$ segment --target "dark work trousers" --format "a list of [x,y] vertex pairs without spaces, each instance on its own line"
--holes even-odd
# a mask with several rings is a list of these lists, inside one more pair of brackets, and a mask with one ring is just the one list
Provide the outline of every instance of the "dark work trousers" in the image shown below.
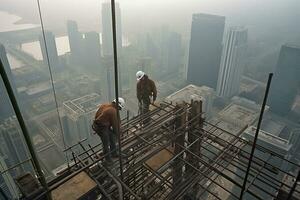
[[117,152],[116,151],[116,134],[109,128],[111,127],[101,127],[101,131],[98,132],[100,133],[96,133],[100,136],[102,142],[103,148],[103,152],[107,161],[111,161],[111,157],[113,153],[114,156]]
[[143,124],[145,124],[151,121],[150,120],[148,113],[149,113],[150,102],[150,98],[149,97],[147,98],[143,98],[140,105],[140,109],[141,113],[143,116]]

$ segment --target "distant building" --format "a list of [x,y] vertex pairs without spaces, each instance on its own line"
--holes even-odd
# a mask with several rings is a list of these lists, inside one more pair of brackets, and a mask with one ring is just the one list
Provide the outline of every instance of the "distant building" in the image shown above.
[[[256,147],[252,164],[252,168],[249,173],[249,179],[254,187],[248,187],[251,188],[244,193],[243,199],[248,200],[252,200],[257,199],[258,196],[261,199],[274,199],[272,195],[275,195],[281,186],[280,184],[273,185],[268,182],[263,181],[266,173],[269,176],[274,178],[274,180],[282,180],[284,173],[279,170],[287,171],[288,166],[286,162],[279,157],[287,158],[287,157],[292,146],[288,140],[283,139],[268,132],[260,130],[258,136]],[[245,145],[241,147],[241,150],[237,157],[233,158],[244,164],[237,164],[233,170],[236,175],[234,181],[240,182],[242,177],[245,177],[245,167],[249,160],[249,155],[251,151],[252,145]],[[250,125],[243,133],[241,137],[247,141],[253,141],[256,131],[256,127]],[[239,195],[241,190],[240,186],[234,185],[231,192],[235,194]],[[253,170],[254,166],[262,166],[258,169],[254,169]],[[272,153],[265,150],[272,150]],[[274,151],[277,155],[272,154]],[[263,163],[260,162],[267,162]]]
[[[22,132],[20,128],[17,120],[15,116],[7,119],[2,123],[0,125],[0,152],[4,159],[7,166],[10,167],[24,161],[29,158],[29,154],[27,153],[27,149],[26,144],[24,140]],[[19,171],[25,171],[31,169],[29,165],[23,165],[18,168]]]
[[211,113],[213,100],[214,98],[214,94],[215,94],[213,89],[205,86],[200,87],[198,86],[193,85],[189,85],[168,96],[165,100],[169,102],[173,102],[174,103],[183,101],[189,103],[190,103],[192,99],[195,100],[200,100],[202,101],[203,111],[204,111],[206,116],[209,116]]
[[82,35],[78,30],[77,22],[70,20],[68,21],[67,22],[67,29],[69,41],[69,43],[71,54],[71,61],[77,63],[81,61],[82,56],[81,52],[82,48]]
[[204,85],[216,89],[217,85],[220,62],[222,50],[222,43],[225,21],[225,17],[221,16],[205,14],[193,14],[190,43],[188,64],[187,79],[188,82],[199,86]]
[[[39,39],[41,50],[43,58],[43,62],[47,65],[48,65],[48,60],[47,60],[49,57],[49,64],[51,68],[51,69],[55,69],[59,68],[59,60],[58,55],[57,48],[55,40],[55,36],[52,32],[48,31],[45,31],[45,41],[43,35],[40,36]],[[46,40],[46,45],[45,43]],[[47,50],[46,48],[47,46]]]
[[299,88],[300,82],[300,64],[299,66],[300,60],[300,46],[283,45],[281,48],[279,57],[274,75],[271,86],[269,95],[268,100],[271,110],[275,113],[283,115],[287,114],[291,109]]
[[[242,128],[252,125],[258,118],[259,117],[260,105],[259,105],[252,101],[242,98],[237,97],[233,97],[231,103],[221,111],[218,114],[219,118],[223,120],[236,126],[238,126]],[[268,110],[268,107],[265,109]]]
[[21,165],[15,166],[18,164],[27,160],[30,156],[28,152],[26,144],[24,140],[22,132],[20,128],[17,120],[15,116],[14,117],[10,117],[2,121],[0,125],[0,169],[1,173],[9,168],[13,168],[11,170],[7,171],[0,175],[0,186],[4,191],[7,196],[9,196],[9,199],[18,199],[19,193],[17,188],[14,182],[14,178],[21,175],[25,172],[32,172],[33,170],[31,164],[28,162],[26,162]]
[[[7,169],[7,166],[2,156],[0,154],[0,169],[1,173],[0,178],[0,187],[7,196],[11,199],[19,199],[19,192],[15,183],[13,179],[13,178],[9,172],[9,171],[6,171]],[[1,193],[0,196],[1,198]],[[4,172],[5,170],[6,172]],[[2,173],[3,172],[5,173]]]
[[[276,136],[270,133],[260,130],[258,135],[257,144],[264,148],[264,149],[258,147],[255,149],[254,156],[262,160],[254,159],[252,165],[255,166],[254,162],[259,162],[263,161],[269,164],[262,165],[263,167],[259,169],[259,173],[257,170],[251,170],[249,176],[249,180],[253,180],[252,184],[253,186],[255,185],[257,187],[249,187],[252,188],[244,194],[243,199],[248,200],[252,200],[257,199],[256,196],[260,197],[262,199],[273,199],[272,195],[276,194],[281,186],[280,184],[276,185],[270,185],[270,183],[262,181],[266,174],[276,180],[282,180],[283,176],[284,176],[283,172],[279,170],[287,171],[288,166],[286,162],[282,159],[280,157],[286,158],[291,148],[291,145],[289,141]],[[251,126],[246,129],[242,135],[243,138],[249,141],[253,141],[257,127]],[[248,162],[248,157],[243,151],[237,159],[246,163]],[[247,145],[241,149],[249,154],[252,147],[251,145]],[[244,168],[238,168],[235,172],[243,177],[245,176],[245,171],[240,170]],[[269,149],[276,153],[279,157],[273,155],[265,149]],[[241,189],[234,185],[234,190],[239,193]],[[240,177],[237,177],[236,181],[241,180]],[[249,192],[250,191],[255,194],[255,196]],[[255,175],[255,180],[252,179]],[[262,190],[259,188],[263,188],[264,190]],[[264,191],[268,191],[268,193],[264,192]]]
[[[7,91],[3,82],[2,78],[0,78],[0,121],[5,119],[13,115],[14,113],[8,96]],[[8,61],[6,52],[5,48],[1,43],[0,45],[0,58],[3,65],[5,69],[5,71],[8,77],[13,88],[14,90],[15,88],[15,86],[11,69],[10,65]],[[16,96],[16,91],[15,94]]]
[[92,31],[93,32],[88,32],[84,34],[83,44],[85,51],[84,50],[85,56],[84,54],[85,59],[85,63],[86,63],[90,66],[96,67],[95,66],[99,67],[101,58],[101,50],[99,33]]
[[100,103],[100,95],[95,93],[91,93],[93,94],[83,96],[79,98],[67,101],[63,103],[64,112],[64,116],[62,118],[64,133],[66,144],[69,146],[76,143],[81,140],[86,139],[90,139],[91,135],[93,131],[91,127],[93,119],[94,119],[95,113]]
[[[113,43],[112,22],[111,5],[110,1],[102,4],[102,46],[103,56],[109,56],[113,55]],[[122,47],[122,35],[121,16],[121,12],[120,8],[119,3],[115,3],[116,17],[116,30],[117,44],[118,56],[120,56]]]
[[167,60],[167,71],[168,73],[173,72],[179,72],[180,68],[181,66],[182,68],[182,44],[181,35],[175,32],[171,32],[169,35],[168,43]]
[[228,98],[238,94],[242,75],[244,67],[244,63],[245,53],[247,42],[247,29],[240,27],[231,27],[226,38],[225,47],[224,45],[221,61],[218,80],[217,89],[217,95],[221,97]]

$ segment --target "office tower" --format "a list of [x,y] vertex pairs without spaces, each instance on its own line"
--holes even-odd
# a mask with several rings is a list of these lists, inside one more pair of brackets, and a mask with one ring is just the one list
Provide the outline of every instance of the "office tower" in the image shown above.
[[[8,96],[7,91],[3,82],[2,78],[0,78],[0,122],[5,119],[13,115],[14,113]],[[14,90],[15,90],[15,86],[13,78],[11,71],[10,65],[8,61],[6,52],[5,48],[1,43],[0,45],[0,58],[5,70],[8,77],[10,81],[10,83]],[[15,93],[16,96],[16,91],[14,91]]]
[[93,31],[94,32],[88,32],[84,34],[83,45],[84,43],[85,55],[85,63],[87,63],[89,67],[90,66],[99,66],[101,58],[101,51],[100,42],[100,38],[98,33]]
[[217,88],[217,95],[225,98],[229,98],[237,94],[239,91],[240,82],[244,67],[244,61],[247,42],[247,29],[240,27],[231,27],[228,32],[223,50],[220,67]]
[[[257,140],[257,145],[260,145],[262,148],[256,148],[253,156],[259,157],[263,161],[269,163],[262,166],[258,172],[250,170],[257,177],[253,178],[251,177],[250,173],[248,179],[252,181],[252,185],[256,185],[249,190],[246,191],[243,197],[244,200],[252,200],[257,199],[258,196],[261,199],[274,199],[271,194],[276,194],[278,189],[279,189],[280,185],[274,187],[267,182],[263,181],[264,174],[269,174],[269,176],[272,176],[273,180],[282,180],[284,175],[284,171],[286,171],[289,164],[285,161],[273,155],[266,152],[263,148],[270,150],[283,158],[287,158],[287,156],[292,146],[289,140],[286,140],[274,135],[274,134],[261,130],[260,129]],[[253,141],[255,136],[256,127],[250,125],[244,132],[241,136],[249,141]],[[236,171],[241,177],[245,177],[245,171],[241,168],[237,168]],[[245,152],[250,153],[252,147],[247,145],[241,148]],[[239,160],[247,163],[249,159],[240,155]],[[234,186],[232,191],[240,192],[240,188]],[[240,177],[236,176],[235,181],[242,179]],[[253,166],[256,161],[253,161]],[[268,190],[268,193],[264,192]],[[264,190],[260,189],[263,188]]]
[[[113,55],[113,40],[112,35],[113,37],[112,30],[112,25],[111,4],[108,2],[102,4],[102,44],[103,56],[109,56]],[[122,35],[121,18],[121,14],[120,7],[118,3],[115,4],[116,10],[116,30],[117,44],[118,56],[122,55],[121,54],[122,42]]]
[[[0,152],[3,156],[7,166],[10,167],[24,161],[29,158],[29,153],[28,155],[26,144],[22,135],[23,135],[18,123],[18,122],[15,116],[14,116],[4,120],[0,125]],[[31,169],[29,165],[26,164],[19,167],[20,172],[21,171],[27,171]]]
[[190,102],[193,100],[201,100],[202,102],[202,107],[206,117],[210,116],[212,113],[212,107],[214,99],[215,93],[213,89],[206,86],[202,86],[200,87],[191,84],[177,91],[165,98],[166,101],[174,103],[174,104],[182,102]]
[[[47,64],[48,64],[47,58],[48,59],[49,57],[49,64],[52,70],[59,67],[59,62],[57,49],[55,40],[55,36],[52,32],[48,31],[45,31],[45,41],[42,34],[39,38],[40,45],[44,63]],[[47,47],[47,52],[46,50]],[[46,45],[45,43],[46,41]],[[48,52],[48,56],[47,54]]]
[[221,16],[205,14],[193,14],[191,33],[188,64],[187,80],[189,83],[201,86],[201,85],[205,85],[214,89],[216,89],[221,56],[222,50],[222,41],[224,29],[225,21],[225,17]]
[[81,46],[82,40],[82,34],[78,31],[78,27],[76,22],[71,20],[67,21],[67,29],[69,41],[69,43],[71,54],[72,61],[76,63],[80,62],[82,57],[81,51],[82,49],[82,44]]
[[299,88],[300,80],[300,48],[299,46],[283,45],[281,48],[277,64],[271,86],[268,100],[270,107],[271,111],[275,112],[275,113],[284,115],[288,113],[291,109]]
[[[67,101],[63,103],[64,112],[64,116],[62,120],[64,129],[64,135],[66,139],[65,143],[69,146],[74,144],[84,139],[90,139],[93,131],[91,127],[92,123],[94,119],[95,113],[100,103],[100,95],[95,93],[91,93],[93,94],[86,95],[79,98]],[[88,141],[93,142],[94,141]]]
[[[19,193],[16,185],[13,179],[13,178],[9,172],[10,171],[7,171],[8,168],[2,156],[0,154],[0,169],[1,173],[0,178],[0,186],[5,194],[6,195],[11,199],[18,199],[19,197]],[[1,200],[1,196],[0,194],[0,198]]]
[[181,35],[175,32],[171,32],[169,35],[168,44],[167,63],[167,71],[170,72],[179,72],[182,62],[182,48]]

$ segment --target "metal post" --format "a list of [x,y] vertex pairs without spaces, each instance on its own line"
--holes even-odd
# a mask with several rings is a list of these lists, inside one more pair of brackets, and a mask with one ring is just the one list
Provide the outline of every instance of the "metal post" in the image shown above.
[[244,193],[245,188],[247,183],[247,180],[249,173],[252,161],[255,149],[258,136],[261,124],[263,117],[264,112],[267,101],[267,99],[270,87],[273,74],[274,73],[270,73],[268,79],[268,80],[264,97],[263,102],[260,113],[258,124],[257,126],[255,135],[252,147],[251,152],[249,159],[249,160],[246,173],[244,180],[243,185],[241,189],[240,198],[238,199],[242,200]]
[[[3,64],[1,58],[0,60],[0,72],[10,100],[17,118],[22,131],[27,145],[32,158],[33,163],[36,170],[38,174],[41,185],[48,191],[48,186],[46,180],[44,176],[36,154],[30,138],[29,133],[27,129],[23,118],[19,107],[15,96],[13,92],[13,89],[11,85],[7,75]],[[51,199],[51,195],[47,194],[48,199]]]
[[[114,60],[114,66],[115,84],[115,88],[116,104],[118,107],[119,103],[119,99],[118,98],[119,96],[118,91],[119,93],[118,82],[118,59],[117,48],[116,29],[116,24],[115,5],[115,0],[111,0],[111,6],[112,20],[112,24],[113,42]],[[121,135],[120,130],[117,130],[119,151],[119,155],[120,171],[120,175],[122,182],[123,180],[123,165],[122,161],[121,142]],[[118,120],[120,120],[120,116],[118,108],[117,109]]]

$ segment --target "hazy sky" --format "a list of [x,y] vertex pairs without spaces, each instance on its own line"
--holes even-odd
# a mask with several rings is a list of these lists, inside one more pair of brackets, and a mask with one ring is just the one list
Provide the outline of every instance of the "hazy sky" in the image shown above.
[[[202,12],[226,16],[226,25],[244,25],[248,27],[250,33],[253,32],[250,36],[259,35],[276,34],[277,31],[282,35],[300,34],[298,22],[300,18],[300,0],[119,0],[122,14],[122,27],[124,34],[129,35],[135,33],[146,32],[154,28],[158,28],[162,25],[167,25],[172,29],[185,35],[189,35],[192,14]],[[78,21],[79,27],[82,31],[94,30],[101,31],[101,3],[108,0],[40,0],[45,24],[46,28],[55,31],[65,32],[66,19],[73,19]],[[21,16],[31,22],[39,23],[36,0],[0,0],[0,10],[8,10]]]

